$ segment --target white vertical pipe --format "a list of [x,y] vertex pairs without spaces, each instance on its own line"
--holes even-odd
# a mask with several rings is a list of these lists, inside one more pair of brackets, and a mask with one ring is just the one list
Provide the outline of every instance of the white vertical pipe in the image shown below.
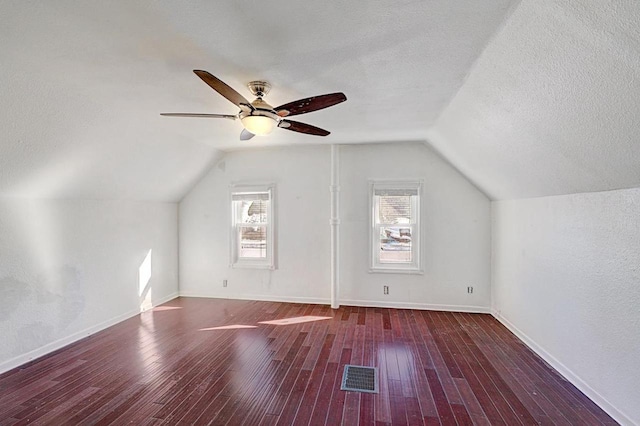
[[339,214],[339,195],[340,191],[339,180],[339,146],[331,145],[331,181],[330,185],[331,199],[331,216],[330,220],[331,230],[331,243],[330,247],[331,251],[331,307],[335,309],[339,308],[339,303],[338,299],[339,291],[339,227],[340,223]]

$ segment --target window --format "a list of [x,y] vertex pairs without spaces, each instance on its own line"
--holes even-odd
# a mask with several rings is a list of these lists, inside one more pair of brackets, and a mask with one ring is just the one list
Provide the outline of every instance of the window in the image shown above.
[[274,186],[241,186],[235,185],[231,187],[232,221],[231,250],[231,267],[275,268],[274,243],[273,196]]
[[371,224],[371,257],[370,272],[391,272],[422,273],[420,266],[420,206],[421,182],[413,181],[411,182],[371,182],[370,189],[372,219]]

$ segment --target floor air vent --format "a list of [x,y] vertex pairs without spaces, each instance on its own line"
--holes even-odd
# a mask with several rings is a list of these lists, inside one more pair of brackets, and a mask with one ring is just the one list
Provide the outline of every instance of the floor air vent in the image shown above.
[[372,393],[378,393],[377,369],[374,367],[368,367],[349,365],[345,365],[341,387],[341,390]]

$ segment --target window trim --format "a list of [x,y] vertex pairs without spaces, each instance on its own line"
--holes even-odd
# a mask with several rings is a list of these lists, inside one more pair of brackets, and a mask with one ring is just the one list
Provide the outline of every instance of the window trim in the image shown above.
[[[231,184],[229,192],[230,221],[229,248],[229,267],[234,268],[267,269],[274,270],[276,269],[275,214],[275,184],[270,183],[268,184]],[[269,193],[269,198],[267,208],[266,236],[267,254],[265,259],[251,259],[239,257],[238,248],[237,232],[238,226],[236,222],[237,218],[233,198],[234,194],[240,194],[243,193]]]
[[[369,207],[370,211],[369,236],[369,273],[420,274],[424,274],[422,267],[422,247],[421,214],[422,194],[423,180],[369,180]],[[377,206],[375,202],[375,191],[385,189],[417,191],[417,199],[411,204],[415,214],[414,222],[412,225],[412,262],[402,263],[381,263],[379,259],[379,249],[380,245],[379,228],[381,225],[376,222]]]

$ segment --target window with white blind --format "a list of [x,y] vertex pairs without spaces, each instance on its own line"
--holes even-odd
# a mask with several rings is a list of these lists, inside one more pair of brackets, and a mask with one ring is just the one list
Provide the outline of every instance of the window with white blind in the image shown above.
[[420,236],[420,200],[422,183],[417,181],[388,182],[376,181],[370,183],[371,215],[371,255],[370,272],[392,272],[421,273]]
[[274,187],[270,185],[260,186],[245,186],[235,185],[231,187],[232,227],[230,254],[232,267],[265,268],[275,269],[273,203]]

